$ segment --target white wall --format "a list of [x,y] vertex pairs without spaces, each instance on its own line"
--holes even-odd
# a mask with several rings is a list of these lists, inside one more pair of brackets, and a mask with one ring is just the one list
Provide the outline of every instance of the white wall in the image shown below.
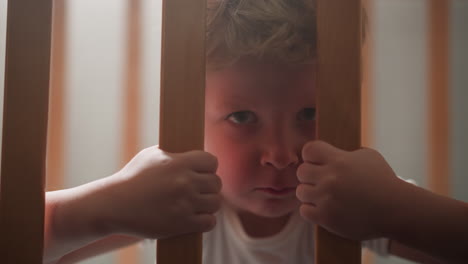
[[[68,23],[67,70],[66,101],[66,132],[65,136],[66,148],[66,186],[71,187],[113,174],[123,166],[121,152],[123,106],[124,108],[123,86],[125,79],[126,39],[127,0],[70,0],[68,11]],[[143,14],[141,18],[143,40],[141,62],[142,71],[140,77],[142,82],[140,130],[141,136],[140,148],[156,144],[158,139],[159,109],[159,92],[161,17],[161,0],[143,0],[142,5]],[[141,251],[145,263],[154,263],[155,245],[149,245]],[[108,254],[82,263],[116,263],[116,254]]]
[[[72,187],[113,174],[119,168],[120,156],[119,146],[121,135],[120,118],[121,112],[123,69],[122,61],[124,54],[124,0],[73,0],[67,2],[68,6],[67,13],[67,36],[66,59],[68,63],[66,67],[65,106],[65,187]],[[82,263],[115,263],[115,254],[107,254]]]
[[414,0],[410,1],[404,0],[377,0],[376,7],[374,31],[375,41],[374,67],[375,75],[375,104],[375,132],[376,148],[381,151],[388,160],[399,176],[415,179],[421,185],[425,186],[426,164],[426,146],[427,140],[425,131],[427,127],[426,112],[427,107],[426,76],[427,69],[426,64],[426,13],[424,0]]
[[[427,52],[426,43],[426,13],[426,0],[375,0],[375,25],[371,29],[375,39],[374,69],[375,73],[374,79],[375,95],[374,102],[375,148],[382,153],[392,167],[399,176],[413,179],[421,186],[426,186],[427,164],[427,127],[426,112],[427,95],[426,56]],[[394,257],[386,259],[378,257],[376,263],[411,263]]]
[[467,105],[468,96],[468,1],[464,0],[453,0],[451,11],[451,22],[452,26],[451,31],[451,81],[452,95],[450,99],[452,100],[451,111],[452,115],[451,134],[452,144],[451,142],[452,152],[452,195],[458,199],[468,202],[468,156],[467,152],[468,148],[468,103]]

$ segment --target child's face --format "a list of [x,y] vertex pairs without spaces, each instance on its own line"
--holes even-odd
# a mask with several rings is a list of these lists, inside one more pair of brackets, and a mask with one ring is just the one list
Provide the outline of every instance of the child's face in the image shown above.
[[278,217],[286,215],[298,207],[299,203],[295,195],[295,189],[298,184],[296,169],[302,161],[301,154],[302,146],[315,137],[315,110],[314,67],[309,65],[292,70],[285,67],[251,63],[234,66],[220,71],[207,73],[205,128],[205,150],[217,156],[219,162],[218,173],[223,182],[222,192],[226,201],[237,209],[266,217]]

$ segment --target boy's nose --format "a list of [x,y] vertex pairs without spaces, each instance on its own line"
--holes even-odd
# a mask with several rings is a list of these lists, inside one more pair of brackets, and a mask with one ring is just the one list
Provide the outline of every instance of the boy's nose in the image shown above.
[[299,157],[298,152],[299,150],[283,141],[282,142],[270,143],[265,145],[261,158],[261,165],[266,166],[272,166],[279,170],[284,169],[288,167],[297,165],[299,162]]
[[273,156],[270,158],[264,158],[262,161],[262,165],[265,166],[272,166],[277,169],[280,170],[286,169],[286,168],[294,166],[298,163],[298,159],[296,155],[287,155],[281,156],[277,155],[279,156]]

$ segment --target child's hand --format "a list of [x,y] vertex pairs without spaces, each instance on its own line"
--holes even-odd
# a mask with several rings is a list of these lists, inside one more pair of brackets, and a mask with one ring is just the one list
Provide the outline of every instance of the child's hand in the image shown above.
[[113,178],[111,185],[104,193],[107,197],[105,213],[108,217],[108,227],[114,232],[134,235],[147,238],[153,238],[157,239],[185,233],[210,231],[215,225],[215,218],[213,214],[219,210],[221,198],[220,194],[221,186],[221,179],[216,175],[217,165],[217,159],[212,155],[202,151],[194,151],[178,154],[166,153],[156,147],[151,147],[140,152],[120,171]]
[[387,218],[391,216],[394,199],[398,194],[399,184],[404,181],[399,180],[393,171],[381,155],[376,151],[369,149],[362,149],[351,152],[340,150],[322,141],[314,141],[306,144],[303,149],[302,154],[304,162],[298,169],[297,174],[298,178],[301,183],[297,188],[297,197],[302,202],[300,213],[305,219],[317,224],[338,235],[356,240],[361,240],[375,238],[381,236]]

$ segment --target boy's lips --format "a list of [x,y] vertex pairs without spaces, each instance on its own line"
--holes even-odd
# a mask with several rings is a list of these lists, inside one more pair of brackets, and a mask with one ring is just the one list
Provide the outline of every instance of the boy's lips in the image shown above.
[[267,187],[262,187],[260,188],[256,188],[256,190],[273,195],[278,196],[282,196],[287,195],[291,193],[295,192],[296,188],[294,187],[279,188]]

